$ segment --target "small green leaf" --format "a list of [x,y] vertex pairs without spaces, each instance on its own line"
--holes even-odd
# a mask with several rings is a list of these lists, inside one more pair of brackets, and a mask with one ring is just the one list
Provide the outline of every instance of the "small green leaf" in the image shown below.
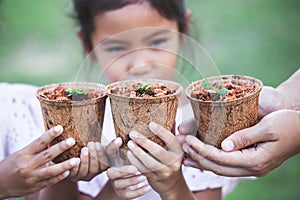
[[218,93],[218,94],[223,95],[224,95],[230,92],[232,90],[225,89],[227,88],[223,88],[219,90]]
[[204,81],[201,85],[202,88],[210,88],[211,86],[211,85],[208,81],[204,80]]
[[152,91],[152,89],[149,85],[148,87],[148,83],[145,84],[141,86],[136,90],[140,91]]
[[152,91],[152,88],[149,86],[144,90],[148,91]]
[[84,94],[83,90],[79,88],[75,89],[74,87],[74,89],[68,88],[69,89],[66,89],[67,94],[68,92],[68,96],[72,96],[76,94]]

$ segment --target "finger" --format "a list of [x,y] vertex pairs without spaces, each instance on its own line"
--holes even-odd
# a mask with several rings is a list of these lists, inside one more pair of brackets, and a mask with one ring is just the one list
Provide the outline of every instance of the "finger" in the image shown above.
[[[132,149],[133,148],[136,146],[133,144],[137,144],[149,152],[153,157],[162,162],[166,161],[166,158],[170,157],[168,151],[158,144],[148,139],[143,135],[135,131],[131,131],[129,134],[130,138],[136,143],[131,143],[129,144],[128,142],[128,146],[130,149],[129,145],[132,145]],[[145,153],[144,151],[143,153]],[[181,150],[181,147],[180,148]]]
[[41,190],[42,189],[49,186],[56,184],[63,180],[67,177],[69,176],[70,172],[71,171],[66,171],[54,177],[38,182],[38,186]]
[[[131,158],[130,163],[137,167],[140,172],[145,173],[152,172],[161,173],[167,168],[169,168],[167,166],[161,163],[157,160],[144,151],[144,150],[137,145],[132,140],[128,142],[128,146],[131,151],[128,151],[127,154],[128,159]],[[166,162],[170,162],[171,163],[170,161],[166,161]]]
[[[198,157],[201,158],[203,157],[216,163],[228,166],[235,167],[242,167],[247,168],[252,166],[253,165],[253,161],[258,159],[261,156],[258,154],[262,152],[257,151],[253,148],[240,151],[226,152],[213,146],[204,143],[195,137],[193,136],[187,136],[186,139],[186,144],[181,145],[183,149],[190,157],[190,151],[191,149],[197,152]],[[193,160],[197,161],[194,157]]]
[[95,145],[97,153],[98,163],[99,161],[100,170],[103,171],[107,169],[109,165],[108,159],[105,153],[105,148],[102,146],[101,145],[99,142],[96,142]]
[[180,144],[181,146],[185,141],[185,139],[186,135],[183,135],[180,134],[176,135],[176,138],[177,140]]
[[73,168],[80,165],[80,159],[78,158],[72,158],[70,159],[57,164],[49,165],[46,166],[39,169],[37,173],[37,178],[38,176],[40,180],[44,180],[52,178],[60,175],[67,171],[71,170]]
[[109,179],[113,179],[112,180],[128,176],[133,175],[137,175],[141,174],[135,166],[131,165],[124,165],[126,166],[116,167],[112,167],[108,168],[107,173],[107,177],[108,175]]
[[88,174],[93,176],[99,173],[100,171],[100,163],[98,159],[98,153],[96,149],[96,145],[95,142],[88,142],[87,147],[89,150],[89,155],[90,153],[89,160],[89,167]]
[[188,119],[190,120],[186,120],[181,123],[178,127],[179,134],[188,135],[193,135],[195,136],[197,132],[197,126],[194,119]]
[[43,165],[50,161],[51,161],[56,157],[73,146],[75,144],[75,140],[73,138],[69,138],[56,144],[47,149],[46,149],[39,153],[35,156],[32,162],[34,163],[36,167]]
[[146,167],[131,151],[128,151],[127,154],[127,156],[131,164],[135,166],[141,173],[148,173],[152,171],[153,171],[155,170],[151,170]]
[[120,156],[119,148],[121,147],[122,143],[122,139],[119,137],[110,142],[109,144],[106,148],[105,151],[109,161],[110,166],[122,166],[123,164],[123,162]]
[[184,165],[188,167],[190,167],[197,168],[202,170],[201,166],[196,162],[192,159],[191,158],[187,158],[183,160],[183,165]]
[[169,131],[164,128],[158,124],[154,122],[151,122],[149,125],[150,130],[161,139],[163,140],[168,148],[169,149],[177,154],[181,154],[182,153],[181,146],[174,135]]
[[224,176],[236,177],[237,176],[248,176],[253,175],[253,172],[250,172],[247,168],[243,168],[226,166],[216,163],[204,157],[199,156],[199,154],[191,148],[189,151],[189,154],[191,158],[192,159],[197,163],[196,167],[199,169],[202,169],[214,172],[216,174]]
[[236,132],[225,139],[221,144],[221,146],[224,151],[232,151],[242,149],[252,145],[259,142],[263,142],[273,140],[272,135],[273,134],[268,134],[268,130],[264,127],[264,118],[261,122],[252,127],[241,130]]
[[51,141],[55,138],[62,134],[63,130],[63,126],[62,128],[61,124],[50,129],[44,133],[38,138],[35,140],[24,149],[27,151],[28,151],[28,153],[32,155],[40,152],[47,148]]
[[87,176],[89,172],[89,164],[90,166],[89,159],[89,149],[87,147],[83,147],[81,150],[80,159],[81,160],[79,168],[78,175],[77,173],[78,178],[82,178],[87,177]]
[[128,189],[124,191],[124,194],[125,198],[130,199],[138,198],[139,197],[144,195],[151,190],[151,186],[145,183],[140,184],[143,186],[138,186],[137,190],[136,188],[132,189],[130,186]]
[[118,179],[116,179],[113,184],[116,189],[126,189],[126,188],[130,187],[131,190],[134,190],[146,185],[148,185],[147,178],[143,175],[136,175],[138,176],[134,176]]

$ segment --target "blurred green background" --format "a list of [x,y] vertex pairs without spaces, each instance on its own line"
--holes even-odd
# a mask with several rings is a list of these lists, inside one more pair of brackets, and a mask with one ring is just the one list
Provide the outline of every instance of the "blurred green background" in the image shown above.
[[[211,55],[222,74],[243,74],[259,78],[267,85],[276,86],[299,68],[300,64],[300,22],[300,1],[294,0],[186,0],[187,6],[192,11],[192,21],[201,43]],[[54,82],[71,81],[74,77],[77,69],[84,58],[83,50],[76,34],[76,23],[68,16],[72,10],[71,0],[54,0],[50,1],[34,0],[2,0],[0,7],[0,82],[18,82],[42,85]],[[300,155],[286,161],[283,165],[266,176],[253,181],[246,180],[241,182],[234,192],[224,199],[228,200],[243,199],[270,199],[274,200],[281,199],[300,199],[300,192],[299,188],[300,180]]]

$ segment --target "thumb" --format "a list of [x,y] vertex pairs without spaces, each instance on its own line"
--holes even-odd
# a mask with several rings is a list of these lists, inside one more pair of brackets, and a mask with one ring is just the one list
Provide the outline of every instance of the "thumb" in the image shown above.
[[233,151],[242,149],[252,145],[259,142],[263,142],[271,140],[271,134],[268,134],[268,133],[263,126],[262,121],[254,126],[238,131],[227,137],[221,144],[222,149],[225,151]]
[[195,120],[192,118],[193,119],[189,119],[184,121],[178,126],[178,130],[179,134],[186,135],[193,135],[195,136],[197,132],[197,128]]

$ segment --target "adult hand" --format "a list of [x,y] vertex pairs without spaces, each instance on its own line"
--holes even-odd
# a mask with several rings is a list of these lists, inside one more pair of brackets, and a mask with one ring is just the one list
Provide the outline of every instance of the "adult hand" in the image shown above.
[[69,175],[72,168],[78,166],[80,161],[79,158],[73,158],[58,164],[50,165],[47,164],[57,156],[71,147],[75,144],[75,140],[73,138],[69,138],[59,143],[48,148],[47,147],[54,138],[60,135],[63,131],[62,126],[56,126],[46,132],[26,147],[12,154],[0,162],[0,199],[10,197],[22,196],[36,192],[46,187],[57,183],[64,179]]
[[218,149],[212,146],[205,144],[193,136],[187,136],[183,145],[183,148],[190,158],[184,161],[185,165],[212,171],[219,175],[234,176],[248,176],[252,175],[257,176],[264,176],[273,169],[277,167],[288,158],[300,152],[300,112],[291,110],[279,110],[268,115],[262,119],[259,123],[252,127],[238,131],[227,138],[222,143],[222,149]]
[[264,117],[266,115],[272,112],[283,109],[290,108],[292,107],[292,100],[291,102],[288,98],[288,95],[286,95],[281,91],[272,87],[266,86],[264,86],[261,92],[259,97],[258,112],[258,118],[260,119]]

